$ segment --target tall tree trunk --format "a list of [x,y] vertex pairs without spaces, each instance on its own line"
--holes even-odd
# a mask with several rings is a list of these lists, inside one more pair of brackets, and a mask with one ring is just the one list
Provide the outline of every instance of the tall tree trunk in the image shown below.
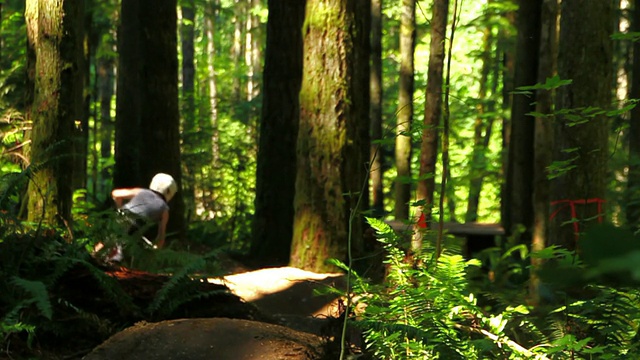
[[303,49],[302,26],[304,21],[306,0],[287,1],[269,0],[269,16],[267,24],[267,41],[263,79],[263,93],[256,181],[255,211],[251,252],[253,258],[259,259],[266,265],[286,265],[289,261],[293,231],[294,203],[296,172],[296,142],[298,130],[300,106],[299,96],[302,79]]
[[395,186],[395,218],[399,220],[409,220],[409,203],[411,199],[411,127],[413,119],[414,66],[415,30],[415,0],[403,0],[400,30],[400,52],[399,97],[397,115],[395,154],[395,160],[397,171]]
[[[88,173],[90,117],[92,117],[91,106],[95,99],[95,81],[92,88],[91,63],[95,63],[95,57],[99,38],[95,36],[93,16],[95,14],[91,11],[84,11],[84,6],[94,8],[93,0],[85,0],[83,7],[83,36],[82,41],[83,45],[80,50],[82,58],[82,71],[83,87],[79,89],[83,98],[83,102],[77,105],[76,113],[82,115],[75,119],[74,136],[74,156],[76,164],[74,167],[77,171],[73,175],[73,190],[86,189]],[[93,80],[95,80],[94,73]]]
[[[508,153],[507,180],[505,191],[505,207],[503,223],[507,235],[513,234],[519,226],[524,226],[524,232],[519,239],[520,243],[529,244],[531,237],[531,229],[533,221],[533,207],[531,195],[533,191],[533,162],[534,118],[529,115],[535,108],[534,100],[527,95],[514,95],[511,116],[511,127]],[[520,0],[516,23],[518,34],[514,80],[514,88],[533,85],[537,83],[540,28],[540,17],[542,0]]]
[[[121,31],[119,35],[119,50],[120,56],[118,78],[116,145],[116,168],[115,183],[116,187],[129,186],[147,186],[154,175],[159,172],[171,174],[180,187],[181,181],[181,166],[177,77],[178,73],[177,46],[177,0],[141,0],[122,2],[121,19]],[[171,214],[168,227],[168,234],[176,234],[180,239],[184,234],[184,222],[183,217],[184,205],[181,190],[171,201]]]
[[[640,187],[640,106],[636,106],[630,111],[629,128],[629,166],[626,201],[626,219],[629,225],[636,231],[640,228],[640,196],[638,196]],[[640,99],[640,41],[633,42],[632,72],[632,78],[629,98],[633,99]],[[633,9],[631,13],[631,31],[637,32],[640,31],[640,1],[635,0]]]
[[371,133],[372,143],[370,152],[371,154],[371,168],[370,173],[373,216],[378,217],[384,216],[384,206],[383,165],[384,163],[382,146],[377,141],[382,141],[382,98],[383,94],[382,71],[382,4],[383,0],[371,0],[371,53],[370,98]]
[[111,179],[109,168],[105,165],[112,155],[112,138],[114,131],[113,120],[111,115],[112,109],[112,102],[114,94],[114,86],[115,82],[114,69],[114,62],[110,59],[99,59],[97,73],[98,74],[100,113],[100,126],[99,130],[100,146],[100,163],[102,166],[100,169],[100,178],[96,192],[100,194],[106,194],[109,198],[107,184],[109,184]]
[[[4,48],[4,38],[3,38],[1,39],[0,40],[0,58],[2,57],[2,53]],[[2,15],[3,13],[3,7],[4,3],[0,3],[0,19],[3,19]]]
[[183,158],[185,173],[183,176],[183,196],[185,201],[185,205],[188,215],[195,211],[195,179],[196,175],[199,171],[194,155],[200,152],[201,148],[198,139],[199,127],[196,120],[195,103],[195,54],[194,45],[195,33],[194,29],[195,25],[195,0],[181,0],[181,21],[180,26],[182,57],[182,64],[181,68],[182,74],[182,111],[183,131],[182,136],[183,154],[189,154]]
[[34,170],[29,187],[29,221],[41,221],[53,225],[67,225],[71,220],[72,192],[72,183],[75,162],[73,156],[74,121],[82,116],[83,62],[82,42],[83,38],[83,2],[57,0],[38,0],[37,5],[32,3],[26,6],[36,9],[37,35],[32,41],[35,46],[35,86],[34,101],[31,114],[33,121],[31,163]]
[[[365,0],[309,0],[307,4],[304,45],[303,79],[300,97],[300,125],[297,146],[297,165],[294,230],[290,265],[314,271],[336,270],[324,262],[331,258],[346,260],[349,238],[353,241],[356,252],[361,245],[364,224],[358,218],[352,219],[351,214],[357,214],[366,207],[368,196],[366,181],[366,164],[369,160],[369,91],[360,91],[367,88],[369,81],[369,38],[370,2]],[[364,200],[358,205],[359,196]]]
[[259,0],[249,0],[248,6],[246,26],[245,49],[245,64],[247,69],[246,100],[248,104],[247,122],[249,125],[248,129],[253,132],[249,135],[257,141],[257,133],[253,131],[256,127],[257,107],[255,103],[260,93],[260,84],[257,78],[261,72],[260,65],[261,56],[260,47],[260,34],[261,30],[259,18],[254,11],[259,5]]
[[218,166],[220,155],[219,133],[218,118],[218,111],[217,88],[215,72],[215,66],[214,62],[215,56],[215,40],[214,36],[215,30],[215,25],[214,18],[215,14],[216,1],[214,0],[209,7],[211,11],[205,18],[205,25],[207,40],[207,64],[209,99],[210,116],[208,120],[211,128],[211,136],[212,166],[215,170]]
[[[534,189],[533,194],[534,220],[532,232],[531,252],[540,251],[545,248],[549,234],[549,218],[550,214],[551,190],[547,170],[552,160],[553,136],[552,119],[538,116],[535,120],[534,149]],[[540,57],[538,71],[538,82],[543,83],[555,73],[555,62],[557,51],[557,34],[556,30],[558,7],[557,0],[543,0],[541,18]],[[540,300],[539,286],[540,282],[536,270],[542,266],[542,258],[531,256],[531,263],[533,271],[530,272],[529,293],[530,304],[535,305],[539,304]],[[550,90],[538,90],[536,97],[536,113],[543,114],[551,114],[553,110],[553,96]]]
[[[445,53],[445,43],[449,4],[449,0],[439,0],[434,2],[431,26],[430,50],[423,125],[421,142],[419,178],[417,186],[417,200],[422,203],[419,207],[418,216],[424,214],[425,225],[432,221],[432,211],[434,203],[435,183],[435,174],[438,155],[438,145],[439,129],[442,117],[443,105],[443,77]],[[421,248],[422,235],[420,230],[420,223],[414,232],[414,248]]]
[[[509,25],[507,28],[499,32],[498,48],[502,56],[502,64],[503,68],[502,75],[502,107],[503,115],[501,119],[501,137],[502,143],[500,160],[501,158],[501,178],[506,179],[507,175],[511,130],[511,123],[509,111],[512,103],[512,94],[514,87],[515,61],[515,46],[517,42],[513,35],[511,30],[516,28],[516,11],[507,11],[504,16]],[[508,227],[506,223],[510,221],[510,215],[507,214],[508,208],[507,203],[508,199],[507,192],[507,185],[508,181],[503,181],[500,185],[500,221],[505,229]]]
[[[576,167],[565,171],[552,181],[554,209],[567,206],[555,216],[551,225],[551,242],[574,250],[577,246],[577,233],[583,231],[586,225],[601,220],[606,189],[608,148],[608,124],[605,115],[585,116],[581,110],[592,107],[610,109],[612,97],[612,42],[610,38],[613,30],[613,10],[611,1],[568,1],[562,3],[558,59],[558,73],[561,79],[572,79],[572,84],[557,89],[556,111],[569,111],[587,121],[576,124],[571,118],[560,115],[554,125],[555,140],[554,153],[554,161],[565,161]],[[576,56],[576,54],[589,54],[589,56]]]
[[[25,2],[25,10],[24,15],[25,19],[27,36],[26,47],[26,66],[25,89],[24,100],[27,119],[33,119],[35,89],[36,59],[36,48],[38,36],[38,1],[34,0]],[[27,190],[25,198],[21,204],[20,217],[25,218],[28,214],[29,195]],[[31,147],[27,141],[31,139],[32,131],[28,130],[24,133],[26,142],[24,154],[28,160],[31,156]],[[32,163],[29,159],[24,166]]]
[[141,142],[143,135],[141,121],[143,109],[143,97],[141,89],[146,88],[143,69],[145,68],[144,55],[141,50],[143,44],[142,31],[142,23],[138,21],[141,10],[141,1],[126,1],[121,4],[120,23],[117,36],[118,40],[117,48],[119,57],[117,72],[117,78],[115,148],[114,187],[127,187],[144,186],[147,180],[143,178],[139,164],[142,160],[140,152]]
[[232,50],[232,56],[236,73],[233,79],[232,93],[234,103],[239,104],[242,99],[242,83],[241,79],[243,74],[243,69],[241,65],[244,52],[243,51],[244,38],[243,31],[245,24],[243,19],[246,17],[246,6],[245,1],[235,0],[234,11],[234,32]]

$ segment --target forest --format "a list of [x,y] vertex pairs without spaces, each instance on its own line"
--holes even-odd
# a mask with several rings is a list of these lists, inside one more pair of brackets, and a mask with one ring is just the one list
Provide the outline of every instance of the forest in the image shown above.
[[[103,359],[90,351],[135,323],[210,317],[278,323],[209,280],[238,270],[295,269],[310,274],[340,274],[344,285],[319,288],[316,296],[335,296],[340,310],[321,334],[322,351],[299,359],[636,359],[640,356],[640,110],[640,11],[635,0],[285,0],[0,0],[0,359]],[[119,194],[133,194],[148,187],[163,200],[165,214],[134,231],[123,225]],[[169,174],[177,193],[168,195],[151,181],[157,173]],[[115,248],[124,253],[120,261],[110,256]]]

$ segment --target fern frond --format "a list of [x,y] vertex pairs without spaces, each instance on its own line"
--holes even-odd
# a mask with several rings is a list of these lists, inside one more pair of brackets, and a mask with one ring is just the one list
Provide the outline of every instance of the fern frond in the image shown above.
[[26,302],[35,304],[37,308],[43,316],[50,320],[53,315],[53,311],[46,285],[41,281],[34,281],[21,278],[17,276],[13,276],[11,282],[13,284],[21,288],[31,295],[31,298]]
[[426,344],[429,343],[432,336],[429,332],[419,327],[409,325],[400,323],[392,323],[383,321],[367,320],[358,320],[352,322],[353,325],[361,329],[366,330],[383,331],[391,333],[399,333],[408,338],[422,342]]
[[[207,261],[200,257],[195,259],[192,263],[186,265],[171,277],[156,294],[153,300],[149,305],[146,311],[151,314],[157,313],[162,306],[171,302],[170,295],[174,293],[181,296],[182,301],[190,297],[182,298],[185,294],[184,291],[181,295],[181,291],[185,290],[184,285],[190,285],[192,282],[190,276],[205,266]],[[175,308],[180,304],[175,305],[175,300],[170,307]]]

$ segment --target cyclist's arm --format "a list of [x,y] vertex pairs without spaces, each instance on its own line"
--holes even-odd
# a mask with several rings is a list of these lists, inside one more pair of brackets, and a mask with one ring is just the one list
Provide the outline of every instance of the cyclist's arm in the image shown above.
[[124,200],[128,200],[132,198],[142,190],[141,188],[119,188],[113,190],[111,194],[114,201],[118,209],[122,207]]
[[166,228],[169,218],[169,211],[165,210],[162,215],[161,219],[158,225],[158,232],[155,244],[156,244],[157,248],[162,248],[164,245],[166,232]]

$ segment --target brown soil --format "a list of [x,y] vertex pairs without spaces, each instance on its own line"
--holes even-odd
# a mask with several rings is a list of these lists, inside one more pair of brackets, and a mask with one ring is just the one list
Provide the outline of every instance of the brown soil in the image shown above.
[[[338,274],[317,274],[290,267],[257,270],[208,280],[211,286],[226,286],[247,305],[255,306],[258,311],[248,316],[243,316],[245,320],[228,318],[237,316],[213,317],[204,314],[206,318],[168,320],[152,323],[140,322],[110,338],[83,358],[89,360],[126,359],[154,359],[158,360],[181,359],[216,359],[221,360],[286,359],[297,360],[336,359],[335,337],[341,326],[339,302],[336,295],[315,296],[314,291],[328,286],[343,287],[343,277]],[[207,303],[199,303],[198,307],[207,307]]]
[[90,360],[135,359],[162,360],[182,359],[199,360],[243,360],[266,359],[321,359],[325,356],[324,341],[321,337],[312,334],[296,331],[282,326],[247,320],[220,318],[188,319],[173,320],[156,323],[140,323],[115,335],[83,359]]

